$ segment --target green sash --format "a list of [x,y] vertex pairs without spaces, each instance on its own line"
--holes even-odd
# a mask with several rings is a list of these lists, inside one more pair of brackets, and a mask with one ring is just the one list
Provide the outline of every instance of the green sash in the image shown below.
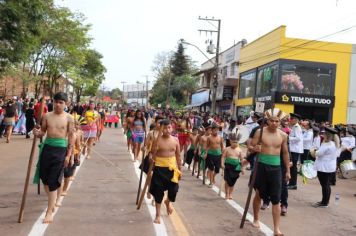
[[218,156],[222,155],[221,149],[215,149],[217,150],[209,149],[208,152],[209,155],[213,155]]
[[33,181],[34,184],[39,184],[40,182],[40,164],[41,156],[43,149],[44,145],[47,145],[55,147],[67,147],[68,145],[67,139],[63,138],[46,138],[45,141],[40,144],[39,145],[39,152],[38,161],[36,167],[36,169]]
[[201,148],[200,163],[200,169],[204,170],[205,168],[205,159],[203,157],[205,156],[206,150],[203,148]]
[[269,165],[278,166],[280,166],[281,162],[280,164],[280,157],[279,155],[275,155],[267,154],[260,153],[259,156],[259,162]]
[[195,146],[194,145],[190,145],[189,151],[190,150],[195,150]]
[[236,166],[235,169],[237,171],[241,171],[241,166],[240,159],[235,159],[230,157],[226,157],[225,162],[225,164],[228,164]]

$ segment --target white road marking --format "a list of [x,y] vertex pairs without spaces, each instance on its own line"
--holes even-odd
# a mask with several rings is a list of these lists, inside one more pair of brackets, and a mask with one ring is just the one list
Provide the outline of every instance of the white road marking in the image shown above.
[[[29,236],[43,236],[49,224],[44,224],[43,222],[47,209],[47,207],[42,213],[34,224],[31,230],[28,235]],[[79,171],[85,160],[85,158],[82,154],[81,157],[81,164],[76,169],[77,175],[79,172]],[[53,220],[55,216],[59,209],[58,207],[55,207],[55,210],[53,214]],[[70,188],[73,182],[74,181],[70,181],[68,187],[68,192]],[[63,202],[64,198],[64,196],[60,196],[60,202]]]
[[[168,235],[166,227],[163,221],[162,216],[161,219],[161,224],[157,224],[153,223],[154,228],[157,236],[166,236]],[[155,208],[156,207],[152,206],[151,202],[153,198],[153,196],[152,195],[152,199],[148,199],[145,193],[145,202],[148,209],[153,222],[155,218]],[[135,161],[134,164],[135,172],[139,180],[140,176],[140,172],[141,172],[139,168],[139,162]],[[143,174],[142,179],[142,186],[144,185],[146,178]],[[131,153],[130,153],[133,159],[134,157],[132,153]]]
[[[156,233],[157,236],[168,236],[167,230],[163,220],[161,216],[161,222],[162,223],[158,224],[153,223],[154,229]],[[152,220],[152,222],[153,222],[155,218],[155,207],[151,204],[153,197],[152,195],[152,199],[148,199],[146,195],[146,193],[144,199]],[[134,164],[134,169],[138,179],[140,178],[140,174],[141,170],[139,169],[139,165],[140,165],[138,161],[136,161],[132,164]],[[142,186],[143,186],[146,180],[146,178],[144,174],[143,173],[142,180]],[[132,160],[134,160],[134,156],[132,152],[130,150],[129,152],[131,156]],[[123,136],[126,137],[126,135]]]
[[[244,208],[239,205],[236,201],[232,200],[226,200],[227,203],[236,210],[243,216]],[[263,233],[268,236],[270,236],[274,235],[273,230],[271,230],[268,226],[264,224],[260,221],[260,228],[257,230],[259,230]],[[253,217],[249,212],[248,214],[247,212],[246,219],[252,223],[253,223]],[[213,186],[212,191],[216,192],[218,194],[219,192],[219,188],[214,185]],[[225,193],[221,191],[221,198],[225,199]],[[201,175],[198,179],[203,180],[202,176]]]

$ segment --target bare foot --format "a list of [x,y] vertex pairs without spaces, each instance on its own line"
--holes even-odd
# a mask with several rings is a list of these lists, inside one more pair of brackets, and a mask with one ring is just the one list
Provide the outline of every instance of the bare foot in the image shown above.
[[47,211],[45,217],[43,221],[44,224],[49,224],[53,222],[53,218],[52,211]]
[[[55,207],[59,207],[63,205],[62,204],[61,202],[56,202],[55,205]],[[55,209],[53,207],[53,213]]]
[[61,196],[66,196],[67,195],[67,191],[63,191],[61,194]]
[[169,200],[168,199],[164,201],[165,206],[166,204],[167,214],[169,215],[173,213],[173,209]]
[[90,159],[91,157],[92,156],[88,155],[87,154],[86,159]]
[[69,178],[70,181],[74,181],[75,180],[75,176],[74,178],[73,176]]
[[154,223],[159,224],[160,224],[160,216],[156,216],[154,222]]
[[254,220],[252,224],[253,224],[254,227],[259,228],[260,228],[260,224],[259,220]]

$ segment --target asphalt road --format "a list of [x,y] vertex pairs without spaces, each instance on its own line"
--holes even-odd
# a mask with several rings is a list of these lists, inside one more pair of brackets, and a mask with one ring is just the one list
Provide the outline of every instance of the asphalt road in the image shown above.
[[[83,162],[78,174],[54,219],[54,223],[43,230],[45,235],[195,235],[265,235],[265,233],[253,228],[250,222],[246,222],[244,229],[239,229],[241,217],[238,206],[244,206],[248,192],[247,183],[249,172],[238,180],[233,197],[233,201],[227,201],[218,195],[214,190],[202,185],[202,181],[193,176],[186,169],[180,183],[180,187],[177,199],[173,206],[175,211],[172,216],[168,216],[162,206],[163,224],[156,228],[152,221],[152,206],[148,206],[145,202],[140,210],[136,210],[135,204],[138,179],[132,157],[127,150],[125,138],[121,129],[107,128],[104,133],[101,141],[96,145],[91,159]],[[299,177],[298,190],[289,191],[289,207],[287,216],[281,218],[281,231],[287,235],[356,235],[356,198],[352,196],[356,191],[356,179],[338,179],[337,185],[332,188],[331,205],[325,209],[314,209],[310,204],[321,199],[321,187],[316,179],[310,181],[306,184],[302,184]],[[14,136],[10,144],[6,144],[3,138],[0,142],[0,235],[27,235],[31,232],[35,235],[43,235],[38,229],[42,227],[41,216],[46,207],[47,199],[44,192],[37,196],[37,186],[31,184],[29,188],[24,220],[21,224],[17,222],[24,182],[32,140],[27,140],[22,136]],[[272,228],[271,208],[261,212],[261,221],[266,225],[265,232]],[[341,194],[339,205],[333,204],[336,191]],[[216,183],[220,187],[220,177]]]

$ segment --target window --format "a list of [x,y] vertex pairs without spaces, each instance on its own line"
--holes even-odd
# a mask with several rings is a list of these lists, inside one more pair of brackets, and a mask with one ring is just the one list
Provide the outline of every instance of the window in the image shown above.
[[331,65],[324,64],[315,64],[302,62],[298,63],[287,63],[282,65],[281,87],[281,91],[296,93],[308,94],[319,95],[327,95],[329,96],[333,94],[332,87],[334,75],[335,67]]
[[239,98],[243,98],[252,97],[254,96],[255,88],[256,73],[255,71],[251,71],[249,72],[243,73],[241,74],[239,90]]
[[275,92],[277,90],[278,72],[278,65],[276,64],[274,65],[269,65],[258,69],[258,75],[257,80],[256,93],[257,95]]
[[237,63],[235,62],[231,64],[230,72],[230,76],[235,76],[237,72]]
[[224,66],[222,70],[223,78],[226,78],[227,77],[227,73],[228,69],[226,65],[225,68]]

